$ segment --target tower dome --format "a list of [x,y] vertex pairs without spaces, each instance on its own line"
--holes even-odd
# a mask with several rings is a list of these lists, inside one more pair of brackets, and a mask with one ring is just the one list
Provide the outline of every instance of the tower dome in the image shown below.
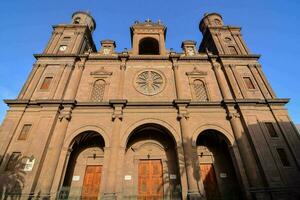
[[205,16],[204,17],[201,21],[199,25],[200,30],[203,34],[204,33],[207,27],[210,26],[221,26],[225,25],[223,23],[222,16],[220,14],[216,13],[207,13],[203,15]]
[[76,11],[78,12],[73,13],[72,18],[72,24],[78,24],[87,25],[92,33],[96,28],[96,24],[93,18],[89,13],[81,11]]

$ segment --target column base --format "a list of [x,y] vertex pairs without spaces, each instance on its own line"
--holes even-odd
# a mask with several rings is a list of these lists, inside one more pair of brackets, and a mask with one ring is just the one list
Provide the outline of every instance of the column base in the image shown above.
[[188,200],[204,200],[205,199],[200,193],[196,192],[188,192],[187,197]]
[[106,200],[116,200],[117,198],[117,197],[116,193],[104,193],[101,199]]

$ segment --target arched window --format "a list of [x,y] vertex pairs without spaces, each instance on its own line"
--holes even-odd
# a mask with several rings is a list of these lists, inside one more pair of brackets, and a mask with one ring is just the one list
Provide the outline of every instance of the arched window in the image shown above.
[[96,80],[93,86],[92,90],[91,99],[92,101],[96,101],[98,102],[103,100],[105,90],[106,82],[104,80],[100,79],[98,80]]
[[218,19],[214,19],[214,21],[215,25],[219,25],[218,26],[222,25],[222,22]]
[[203,81],[196,79],[193,83],[193,87],[196,100],[203,101],[208,101],[208,97],[206,89]]
[[139,44],[139,54],[142,55],[159,55],[159,44],[157,40],[153,38],[145,38],[141,40]]
[[230,54],[232,54],[237,55],[238,53],[235,47],[233,46],[228,46],[228,47]]
[[74,24],[79,24],[81,20],[81,19],[82,18],[78,17],[74,19]]

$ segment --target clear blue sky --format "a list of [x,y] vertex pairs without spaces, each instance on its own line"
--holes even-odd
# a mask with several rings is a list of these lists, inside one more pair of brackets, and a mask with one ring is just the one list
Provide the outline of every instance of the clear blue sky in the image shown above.
[[[107,39],[116,40],[118,52],[131,47],[129,28],[135,20],[143,20],[150,18],[155,21],[159,19],[168,27],[167,38],[167,48],[172,48],[176,51],[180,51],[181,42],[187,39],[196,40],[198,45],[203,38],[197,26],[200,20],[206,12],[217,12],[221,14],[226,24],[241,26],[243,36],[252,53],[262,54],[260,61],[267,77],[278,97],[283,98],[291,98],[288,108],[292,118],[296,124],[300,124],[300,114],[299,110],[300,102],[300,66],[299,62],[300,52],[300,0],[294,0],[283,1],[279,0],[201,0],[115,0],[108,1],[96,0],[53,0],[49,1],[37,0],[15,0],[7,1],[3,0],[0,4],[0,16],[1,20],[0,39],[1,46],[0,51],[0,99],[15,98],[20,90],[28,75],[35,60],[32,53],[42,53],[51,35],[52,29],[51,25],[70,22],[72,13],[79,10],[90,11],[97,23],[97,27],[93,35],[97,48],[99,48],[100,40]],[[1,101],[0,106],[0,124],[4,117],[7,106]]]

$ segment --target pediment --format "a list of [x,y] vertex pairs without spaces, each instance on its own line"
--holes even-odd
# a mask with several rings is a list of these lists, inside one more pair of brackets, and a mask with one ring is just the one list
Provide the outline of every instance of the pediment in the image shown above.
[[207,72],[206,71],[202,71],[200,70],[196,67],[194,67],[193,71],[189,72],[186,72],[186,75],[191,76],[206,76],[207,74]]
[[104,69],[104,67],[103,67],[99,70],[97,70],[90,73],[92,76],[99,76],[103,77],[104,75],[104,77],[111,76],[113,73]]

